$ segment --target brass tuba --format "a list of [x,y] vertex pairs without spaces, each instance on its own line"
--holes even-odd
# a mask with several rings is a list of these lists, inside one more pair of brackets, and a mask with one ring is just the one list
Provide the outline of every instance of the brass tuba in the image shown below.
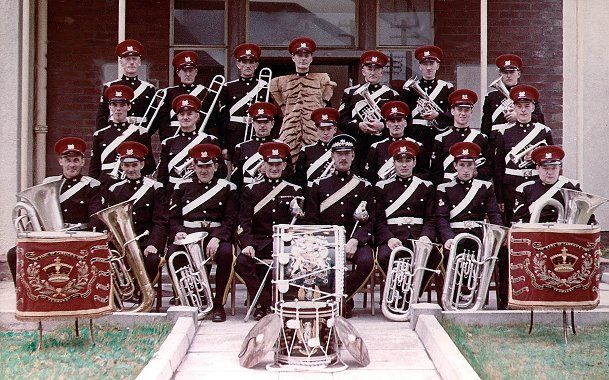
[[539,223],[542,211],[546,206],[550,206],[555,207],[558,211],[558,217],[557,221],[561,221],[565,219],[565,208],[562,203],[557,200],[553,198],[549,198],[543,202],[536,201],[531,204],[530,216],[529,223]]
[[595,209],[609,201],[609,199],[576,190],[561,188],[560,191],[566,204],[564,216],[562,219],[563,222],[569,224],[587,224]]
[[57,180],[33,186],[22,191],[17,194],[17,202],[13,209],[12,215],[13,219],[14,227],[17,233],[28,231],[61,231],[64,227],[59,198],[62,181],[62,179]]
[[[141,293],[141,302],[137,307],[129,312],[148,312],[151,308],[154,301],[155,295],[152,285],[147,275],[142,257],[142,253],[136,240],[140,237],[135,235],[132,219],[132,211],[134,200],[128,200],[109,207],[94,214],[92,216],[103,222],[108,228],[115,246],[122,253],[114,252],[111,261],[113,269],[114,281],[126,281],[123,287],[125,293],[120,297],[128,297],[131,286],[136,287],[132,280],[134,279]],[[127,270],[127,266],[130,268],[131,276]],[[120,292],[121,288],[114,291]]]
[[[425,267],[434,244],[416,240],[411,240],[414,248],[398,247],[392,250],[390,257],[381,306],[382,313],[389,319],[393,321],[406,321],[410,319],[410,306],[418,301],[420,290],[422,283],[424,271],[431,271],[439,274],[439,270],[433,270]],[[396,255],[403,251],[407,256],[396,258]]]

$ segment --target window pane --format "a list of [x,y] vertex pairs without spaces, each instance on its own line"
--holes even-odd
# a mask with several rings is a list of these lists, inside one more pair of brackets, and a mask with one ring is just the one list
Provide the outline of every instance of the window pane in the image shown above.
[[248,41],[265,46],[273,45],[278,46],[287,45],[294,38],[301,36],[307,36],[315,40],[317,46],[355,46],[356,39],[355,12],[355,0],[335,0],[331,1],[297,0],[288,2],[272,0],[258,0],[250,2],[248,24]]
[[175,0],[173,13],[174,21],[174,45],[225,45],[225,1],[201,0]]
[[400,46],[415,46],[428,44],[432,42],[431,11],[430,0],[379,0],[378,29],[378,39],[379,45]]

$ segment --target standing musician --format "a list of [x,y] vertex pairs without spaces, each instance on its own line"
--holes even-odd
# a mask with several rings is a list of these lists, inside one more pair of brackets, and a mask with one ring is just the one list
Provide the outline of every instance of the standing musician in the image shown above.
[[453,164],[455,159],[450,153],[450,149],[456,142],[472,142],[478,145],[481,149],[481,156],[478,160],[476,169],[478,177],[483,180],[490,180],[492,176],[490,161],[491,153],[487,137],[469,126],[474,106],[477,101],[477,96],[475,92],[467,89],[460,89],[451,93],[448,99],[451,107],[451,113],[454,117],[454,126],[450,129],[442,133],[438,134],[435,138],[431,159],[431,172],[433,183],[437,184],[454,179],[456,168]]
[[[377,259],[382,270],[387,273],[391,252],[395,248],[402,246],[412,247],[407,241],[411,239],[429,242],[435,238],[434,207],[434,188],[432,183],[413,174],[420,148],[418,143],[408,140],[396,140],[389,145],[388,153],[393,159],[393,164],[396,176],[392,178],[378,181],[374,190],[376,203],[375,232],[375,241],[377,245]],[[439,254],[435,261],[440,264]]]
[[516,188],[523,183],[534,179],[538,175],[531,157],[531,153],[535,146],[546,145],[553,145],[553,138],[550,128],[540,123],[532,122],[532,114],[535,108],[535,103],[539,98],[539,92],[534,87],[526,85],[519,85],[512,88],[510,92],[510,97],[514,104],[517,120],[513,123],[509,123],[493,126],[491,137],[495,153],[494,181],[497,185],[496,189],[498,202],[501,210],[505,212],[505,221],[509,224],[513,219],[513,211],[515,204]]
[[277,224],[289,224],[292,218],[290,203],[296,196],[303,196],[301,187],[286,181],[282,178],[285,169],[290,158],[290,146],[282,142],[266,142],[259,146],[258,152],[263,158],[264,162],[261,168],[264,177],[262,181],[247,185],[243,190],[240,204],[238,238],[241,252],[237,259],[236,271],[242,278],[246,284],[249,296],[253,300],[260,286],[264,286],[259,297],[259,302],[253,317],[258,320],[270,313],[272,298],[270,283],[262,284],[262,278],[257,274],[255,257],[261,259],[271,259],[273,251],[273,226]]
[[[386,180],[395,177],[395,169],[393,163],[393,158],[388,149],[393,142],[401,140],[409,140],[418,144],[422,148],[422,144],[413,136],[411,127],[407,126],[407,118],[409,113],[409,109],[407,105],[400,101],[389,101],[382,106],[381,111],[381,115],[386,122],[386,128],[390,136],[371,145],[366,162],[364,166],[364,177],[368,179],[371,183],[375,183],[380,180]],[[429,170],[429,153],[422,150],[420,154],[417,158],[416,163],[415,173],[427,177]]]
[[359,173],[364,173],[364,162],[371,146],[375,142],[380,141],[383,137],[384,124],[380,112],[380,108],[384,103],[397,97],[398,93],[386,85],[380,83],[383,77],[383,71],[390,59],[380,51],[366,51],[360,57],[361,71],[366,83],[346,88],[344,92],[339,109],[340,114],[339,127],[342,131],[354,137],[357,141],[355,163],[354,169]]
[[305,188],[313,185],[313,181],[329,174],[332,167],[331,151],[329,145],[329,143],[336,133],[337,129],[337,123],[339,116],[339,112],[335,109],[328,106],[323,108],[319,108],[312,112],[311,116],[317,128],[317,133],[318,141],[314,144],[303,146],[299,155],[294,176],[294,182]]
[[[413,86],[405,87],[402,95],[402,99],[409,107],[412,112],[412,119],[413,129],[416,135],[421,137],[416,140],[422,142],[427,151],[431,151],[434,142],[434,138],[438,132],[444,131],[453,125],[453,118],[449,109],[449,104],[448,97],[454,91],[454,87],[452,83],[436,78],[436,74],[439,68],[443,53],[440,47],[432,45],[418,47],[414,53],[415,57],[419,62],[419,69],[422,74],[422,78],[414,82]],[[412,87],[417,86],[428,96],[429,100],[437,105],[440,110],[437,110],[418,93]]]
[[[489,92],[485,98],[481,126],[481,132],[490,137],[493,126],[506,123],[514,123],[516,120],[516,114],[514,109],[514,105],[510,98],[506,96],[496,88]],[[523,64],[522,60],[519,56],[512,54],[503,54],[496,58],[496,64],[500,73],[500,81],[508,92],[518,84]],[[536,122],[544,124],[544,117],[538,100],[534,103],[535,107],[532,116],[532,122]]]
[[[160,160],[157,178],[163,185],[166,189],[168,198],[171,198],[171,193],[177,185],[193,175],[192,160],[188,153],[190,149],[199,144],[204,143],[209,143],[218,145],[218,139],[214,136],[199,131],[197,125],[199,124],[201,103],[200,99],[190,94],[181,94],[174,98],[172,104],[172,112],[177,115],[179,130],[176,134],[162,141],[161,147]],[[221,178],[226,177],[227,167],[222,160],[219,164],[218,176]]]
[[[232,240],[238,213],[238,195],[236,185],[223,179],[217,179],[214,175],[218,168],[218,161],[221,157],[221,149],[216,145],[207,143],[194,146],[189,151],[189,155],[195,162],[194,166],[195,176],[181,183],[175,188],[170,204],[170,240],[175,243],[169,247],[167,254],[169,258],[176,251],[182,250],[181,246],[176,245],[175,241],[183,240],[188,234],[196,232],[208,232],[203,245],[204,255],[216,261],[216,293],[213,300],[212,322],[222,322],[226,320],[224,305],[228,292],[233,270],[234,261]],[[187,264],[181,256],[181,260],[176,260],[176,270]]]
[[[531,212],[537,205],[544,204],[547,200],[551,198],[556,200],[565,206],[565,202],[561,193],[559,190],[562,188],[582,191],[578,181],[569,179],[560,175],[562,160],[565,154],[562,148],[558,146],[544,146],[536,149],[531,153],[531,158],[534,163],[539,174],[538,178],[521,184],[516,190],[516,195],[513,221],[526,223],[530,222]],[[558,217],[558,210],[551,205],[547,205],[540,211],[539,223],[549,223],[556,222]],[[596,219],[592,216],[587,224],[594,224]]]
[[[348,237],[345,249],[347,258],[357,266],[345,278],[345,292],[347,296],[344,312],[345,317],[351,317],[354,304],[352,297],[365,283],[372,271],[374,266],[373,251],[371,247],[374,222],[374,200],[370,183],[354,174],[351,169],[352,164],[355,157],[355,138],[349,135],[343,134],[334,137],[330,142],[334,171],[328,176],[315,180],[312,188],[308,190],[308,197],[306,207],[306,217],[310,224],[339,225],[344,226]],[[369,219],[355,221],[355,213],[363,210],[367,211]]]
[[103,183],[109,185],[117,176],[119,165],[119,161],[116,155],[116,149],[121,142],[128,141],[136,141],[145,145],[148,149],[148,153],[145,158],[145,165],[142,171],[143,176],[153,173],[155,169],[155,161],[152,155],[150,138],[143,128],[129,122],[127,115],[131,107],[131,102],[134,96],[133,91],[130,87],[122,85],[112,85],[105,90],[104,97],[106,98],[111,114],[111,121],[103,128],[97,130],[93,135],[93,145],[89,170],[91,177],[98,179]]
[[316,129],[311,117],[312,111],[320,107],[329,106],[336,83],[332,81],[327,73],[310,73],[310,67],[317,44],[311,39],[306,37],[300,37],[291,41],[288,47],[297,73],[273,78],[270,83],[270,92],[283,114],[283,120],[278,139],[288,144],[291,148],[292,163],[296,162],[301,146],[311,144],[317,141]]
[[152,283],[158,274],[160,258],[164,253],[167,237],[168,221],[168,204],[165,197],[165,192],[161,183],[149,178],[142,176],[141,172],[144,167],[144,160],[149,150],[145,145],[131,141],[127,141],[120,144],[116,150],[120,156],[121,169],[126,175],[125,179],[110,186],[107,193],[109,206],[117,204],[124,201],[133,200],[132,219],[135,233],[138,237],[147,231],[149,233],[140,237],[137,242],[143,254],[143,259],[147,274]]
[[142,127],[146,127],[146,120],[142,120],[148,106],[154,98],[155,92],[155,88],[151,83],[138,79],[138,71],[142,63],[142,57],[144,54],[144,47],[139,41],[132,39],[128,39],[116,45],[115,53],[120,60],[120,65],[123,70],[123,76],[119,79],[104,83],[101,97],[96,119],[96,131],[107,126],[113,111],[109,107],[109,101],[105,95],[108,88],[113,85],[122,85],[130,87],[134,95],[131,100],[131,107],[128,112],[129,124],[138,124],[142,122]]
[[237,46],[233,53],[239,74],[239,78],[225,84],[219,99],[219,119],[218,136],[220,140],[221,146],[225,148],[224,154],[229,158],[233,156],[234,146],[252,137],[245,135],[247,123],[248,108],[253,103],[266,101],[269,83],[254,76],[259,64],[262,49],[256,44],[245,43]]
[[[59,163],[62,169],[62,175],[44,178],[43,184],[62,179],[59,199],[63,220],[66,226],[71,230],[93,230],[104,225],[100,222],[91,220],[90,216],[103,208],[103,202],[100,192],[100,181],[81,174],[85,163],[86,142],[76,137],[65,137],[56,142],[54,149]],[[16,279],[16,250],[14,246],[7,252],[7,260],[14,282]]]

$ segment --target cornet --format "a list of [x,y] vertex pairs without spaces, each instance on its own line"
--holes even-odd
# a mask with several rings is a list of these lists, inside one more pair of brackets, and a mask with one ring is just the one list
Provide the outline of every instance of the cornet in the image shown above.
[[516,154],[509,153],[508,158],[521,169],[525,168],[532,164],[532,160],[528,159],[525,159],[525,157],[538,147],[547,145],[546,141],[544,140],[528,146],[518,153]]
[[194,172],[194,169],[192,169],[192,166],[194,162],[194,158],[190,158],[186,160],[181,164],[175,166],[174,169],[177,175],[181,177],[184,180],[190,178]]

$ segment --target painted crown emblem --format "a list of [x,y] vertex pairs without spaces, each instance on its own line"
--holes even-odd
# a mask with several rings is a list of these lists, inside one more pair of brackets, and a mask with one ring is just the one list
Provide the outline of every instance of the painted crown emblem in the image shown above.
[[307,44],[306,42],[302,42],[300,45],[301,48],[307,48]]
[[201,153],[201,157],[203,158],[207,158],[208,156],[208,152],[206,151],[202,151]]
[[401,153],[405,153],[407,152],[407,148],[405,146],[401,146],[399,150]]
[[553,153],[549,152],[545,154],[545,158],[552,158],[552,154]]
[[468,100],[468,95],[466,94],[462,94],[462,100]]
[[376,62],[378,61],[378,57],[376,56],[372,56],[371,59],[372,62]]
[[132,149],[127,149],[126,151],[126,155],[132,155],[134,154],[134,150]]
[[578,257],[574,255],[569,253],[566,247],[561,248],[561,253],[551,256],[550,258],[554,266],[554,271],[560,273],[568,273],[574,271],[574,266],[578,259]]
[[74,266],[61,262],[61,257],[57,257],[54,259],[54,263],[48,265],[44,267],[44,270],[47,274],[48,278],[48,282],[53,283],[60,283],[69,281],[69,275]]
[[131,51],[130,52],[134,51],[134,50],[133,46],[127,46],[127,51]]
[[188,56],[185,57],[185,62],[191,62],[191,58]]
[[338,146],[352,146],[352,145],[349,141],[345,140],[340,140],[333,145]]
[[430,51],[424,51],[424,56],[430,56]]
[[261,108],[257,110],[257,114],[259,115],[263,115],[264,114],[264,110],[265,109]]

